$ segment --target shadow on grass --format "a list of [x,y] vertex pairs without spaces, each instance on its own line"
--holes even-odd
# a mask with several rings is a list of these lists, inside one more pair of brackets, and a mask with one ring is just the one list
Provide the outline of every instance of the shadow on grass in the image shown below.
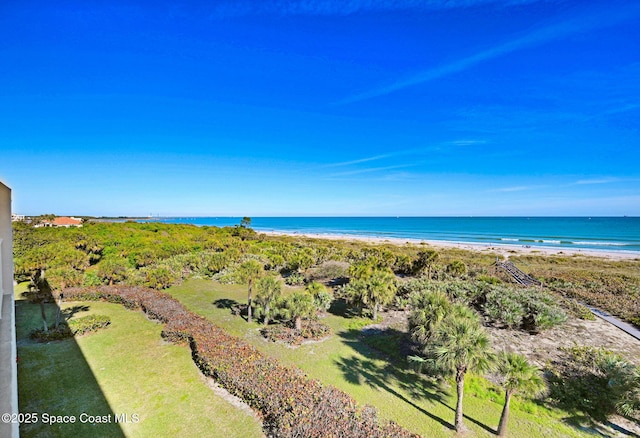
[[332,301],[328,312],[332,314],[346,319],[360,317],[359,312],[350,307],[347,302],[344,298],[339,298]]
[[640,435],[608,420],[601,422],[603,423],[597,422],[587,415],[583,414],[578,414],[576,413],[564,419],[563,422],[576,429],[594,436],[609,437],[612,435],[612,431],[618,434],[633,438],[640,438]]
[[[497,429],[494,429],[479,421],[463,413],[463,418],[470,421],[488,432],[494,434],[498,434]],[[445,401],[440,401],[441,404],[455,413],[455,408],[450,406],[446,403],[443,402]]]
[[[44,325],[41,314],[43,310],[50,323],[54,321],[59,309],[52,296],[45,296],[42,309],[40,303],[31,303],[26,300],[16,300],[16,330],[18,345],[18,384],[20,412],[38,413],[38,421],[30,424],[24,423],[20,426],[20,436],[106,436],[118,438],[125,436],[102,390],[75,339],[71,338],[45,343],[28,342],[30,332],[35,329],[42,329]],[[48,420],[54,416],[75,416],[75,423],[54,423]],[[88,306],[74,306],[61,313],[67,319],[78,312],[86,310]],[[100,423],[91,421],[82,422],[80,418],[81,414],[95,417],[110,418],[109,422]]]
[[[343,342],[365,357],[365,360],[355,356],[348,358],[344,357],[335,361],[348,382],[359,385],[367,385],[373,388],[387,392],[401,400],[450,430],[455,429],[452,424],[440,417],[426,410],[414,402],[418,400],[425,400],[443,403],[446,394],[436,382],[419,376],[406,368],[401,368],[388,361],[383,367],[377,363],[375,359],[379,359],[380,354],[371,349],[360,340],[358,330],[351,330],[337,334],[343,338]],[[410,399],[400,392],[396,388],[408,392]]]
[[61,312],[65,319],[66,320],[70,319],[78,313],[83,312],[89,311],[90,307],[86,305],[75,305],[77,306],[70,307],[63,310]]
[[[407,333],[394,329],[387,329],[378,331],[369,331],[364,336],[361,330],[350,330],[339,333],[344,343],[367,358],[363,360],[355,356],[336,360],[337,364],[341,369],[346,379],[351,383],[361,385],[365,384],[392,394],[449,429],[454,430],[453,424],[417,405],[414,401],[428,401],[434,403],[439,403],[454,412],[456,411],[446,403],[447,391],[439,384],[437,379],[431,379],[413,371],[406,360],[406,355],[412,353]],[[465,414],[464,418],[492,434],[497,434],[496,430]],[[383,366],[378,365],[374,359],[382,359],[387,363]],[[409,398],[398,392],[394,387],[401,389]]]
[[232,310],[238,307],[240,303],[235,300],[226,298],[222,298],[215,301],[213,303],[217,308],[221,309],[225,309]]

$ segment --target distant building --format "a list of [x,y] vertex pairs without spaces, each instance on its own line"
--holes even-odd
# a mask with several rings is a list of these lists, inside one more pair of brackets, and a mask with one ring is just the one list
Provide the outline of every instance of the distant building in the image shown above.
[[73,217],[57,217],[52,221],[44,220],[39,224],[35,225],[35,227],[69,227],[73,226],[78,227],[82,227],[82,219]]
[[[11,190],[0,181],[0,414],[18,415],[17,376],[17,358],[15,324],[15,313],[13,283],[13,268],[11,210]],[[10,422],[0,421],[0,437],[19,438],[18,422]]]
[[12,214],[11,216],[11,220],[12,222],[25,221],[25,217],[24,215]]

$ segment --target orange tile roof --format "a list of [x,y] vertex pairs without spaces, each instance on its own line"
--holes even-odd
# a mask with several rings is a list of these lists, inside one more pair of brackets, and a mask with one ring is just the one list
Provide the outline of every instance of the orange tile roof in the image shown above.
[[56,226],[82,225],[82,220],[68,217],[56,217],[52,223]]

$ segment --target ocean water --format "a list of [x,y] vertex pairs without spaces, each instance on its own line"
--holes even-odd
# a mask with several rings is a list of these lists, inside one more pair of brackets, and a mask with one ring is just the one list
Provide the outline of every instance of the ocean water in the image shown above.
[[[307,233],[333,235],[364,236],[387,238],[429,240],[522,246],[584,249],[614,251],[640,251],[640,217],[421,217],[253,217],[251,227],[257,231],[277,231],[291,233]],[[185,223],[203,226],[232,226],[240,223],[241,217],[171,217],[153,219],[161,222],[172,223]]]

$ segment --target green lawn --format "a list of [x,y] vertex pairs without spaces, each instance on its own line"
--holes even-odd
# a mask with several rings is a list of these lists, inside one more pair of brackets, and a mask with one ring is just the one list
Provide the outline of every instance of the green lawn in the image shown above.
[[[193,311],[206,317],[229,332],[244,339],[265,353],[276,358],[284,364],[299,367],[310,376],[347,392],[360,403],[376,406],[382,418],[390,419],[425,437],[448,437],[454,435],[453,426],[455,403],[455,389],[442,389],[431,386],[428,382],[402,366],[391,364],[378,352],[363,342],[356,324],[352,319],[329,314],[324,321],[334,330],[334,335],[325,341],[303,345],[297,348],[290,348],[283,345],[265,341],[258,332],[260,324],[249,324],[240,317],[232,315],[228,307],[233,302],[246,302],[246,288],[242,286],[225,285],[203,280],[191,280],[166,291]],[[529,402],[513,401],[509,428],[511,436],[546,437],[564,436],[569,437],[587,435],[563,422],[566,413],[545,408]],[[466,396],[464,401],[465,423],[478,436],[494,436],[502,408],[501,398],[487,388],[485,380],[469,376]]]
[[[31,329],[41,326],[40,307],[23,300],[16,294],[16,319],[19,357],[18,372],[20,412],[38,412],[41,422],[21,427],[21,436],[26,437],[157,437],[161,436],[182,437],[263,437],[261,426],[255,418],[216,395],[207,386],[193,362],[188,347],[174,345],[164,342],[160,336],[162,326],[147,319],[143,313],[129,310],[119,305],[99,302],[79,303],[64,303],[63,308],[77,308],[76,318],[93,313],[108,315],[111,319],[111,325],[101,331],[78,338],[38,345],[27,338]],[[42,424],[43,415],[74,415],[78,421],[74,424]],[[111,423],[103,424],[79,423],[81,413],[97,416],[111,415]],[[140,421],[115,424],[113,414],[137,415]],[[48,321],[55,321],[55,305],[47,305]]]

